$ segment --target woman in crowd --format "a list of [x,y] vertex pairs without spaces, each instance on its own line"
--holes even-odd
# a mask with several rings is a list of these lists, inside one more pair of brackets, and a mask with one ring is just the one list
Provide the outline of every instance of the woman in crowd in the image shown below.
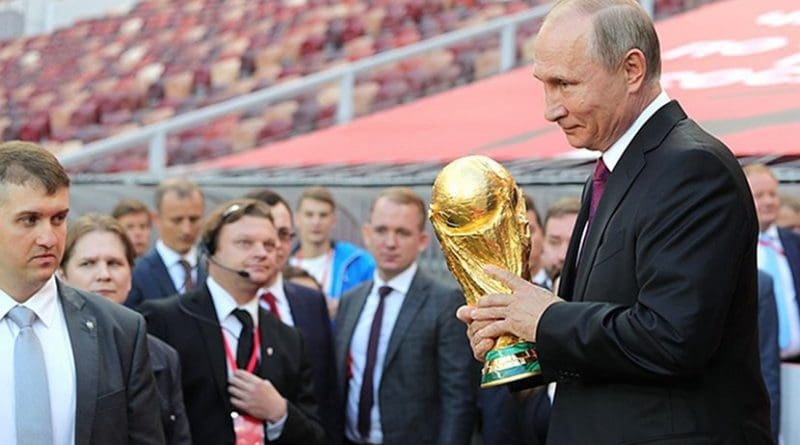
[[[59,275],[69,285],[82,290],[99,294],[119,304],[124,302],[131,287],[131,273],[135,256],[135,251],[122,226],[110,216],[97,214],[88,214],[70,223],[67,236],[65,251],[60,267]],[[190,431],[183,400],[180,376],[181,372],[178,354],[173,348],[155,337],[148,335],[148,347],[162,410],[161,417],[167,443],[173,445],[191,445]]]

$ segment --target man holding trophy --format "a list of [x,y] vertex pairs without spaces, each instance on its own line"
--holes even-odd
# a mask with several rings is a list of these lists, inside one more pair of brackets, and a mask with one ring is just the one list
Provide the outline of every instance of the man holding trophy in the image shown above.
[[[535,46],[534,76],[545,86],[545,117],[561,127],[571,145],[601,152],[596,169],[584,190],[582,210],[574,227],[558,296],[535,286],[497,262],[484,262],[482,270],[509,290],[485,295],[458,310],[458,317],[467,324],[473,351],[477,359],[494,361],[500,339],[509,335],[532,345],[537,369],[517,384],[557,381],[547,444],[771,444],[767,400],[759,368],[757,339],[756,258],[757,223],[752,199],[738,163],[726,147],[695,124],[660,88],[660,49],[652,21],[633,0],[569,0],[557,2],[541,27]],[[440,190],[464,192],[470,185],[439,185]],[[450,217],[450,232],[459,220]]]

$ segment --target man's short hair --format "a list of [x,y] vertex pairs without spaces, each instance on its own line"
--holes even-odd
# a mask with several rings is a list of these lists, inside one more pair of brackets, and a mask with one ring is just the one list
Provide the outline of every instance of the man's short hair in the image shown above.
[[534,199],[528,194],[524,194],[524,198],[525,202],[526,212],[532,212],[535,220],[539,227],[543,230],[544,226],[542,224],[541,218],[539,212],[536,207]]
[[72,256],[76,242],[85,235],[91,232],[108,232],[116,235],[123,245],[125,252],[125,256],[130,267],[133,267],[136,256],[135,248],[127,235],[125,230],[117,220],[111,216],[97,213],[88,213],[69,223],[66,239],[64,254],[60,264],[63,269]]
[[254,199],[265,203],[271,207],[281,204],[284,205],[289,212],[291,218],[292,214],[292,209],[288,203],[281,195],[269,188],[264,188],[256,190],[250,192],[245,195],[246,198]]
[[562,12],[572,12],[584,16],[592,16],[593,28],[589,43],[589,49],[591,56],[609,70],[615,70],[622,61],[626,53],[632,49],[639,49],[644,55],[646,62],[646,71],[644,81],[649,82],[658,82],[661,72],[661,60],[659,40],[652,20],[640,5],[635,0],[560,0],[551,9],[551,15],[557,16]]
[[372,215],[376,204],[381,198],[385,198],[397,204],[406,205],[411,205],[417,207],[419,214],[419,226],[420,230],[424,230],[427,219],[427,212],[425,202],[418,194],[408,187],[391,187],[383,190],[379,194],[373,201],[370,208],[370,215]]
[[196,185],[195,183],[184,177],[174,177],[162,180],[159,184],[155,192],[154,203],[156,207],[156,210],[161,211],[161,205],[165,195],[169,192],[175,192],[179,199],[188,199],[196,192],[200,194],[204,199],[204,195],[201,188]]
[[796,195],[790,194],[779,194],[781,206],[787,207],[795,212],[800,212],[800,199]]
[[314,186],[304,189],[297,202],[297,208],[299,209],[303,201],[307,199],[310,199],[327,203],[335,210],[336,206],[332,193],[326,188],[321,186]]
[[545,223],[544,230],[548,221],[552,218],[557,218],[569,215],[576,215],[580,212],[581,206],[580,198],[575,197],[565,197],[567,198],[562,198],[554,202],[548,209],[545,219]]
[[207,254],[213,255],[216,250],[219,233],[223,226],[234,223],[244,216],[253,216],[267,219],[273,224],[273,220],[269,206],[265,203],[254,199],[242,198],[238,198],[223,203],[218,206],[209,213],[204,222],[201,232],[201,246]]
[[777,180],[777,179],[772,171],[767,165],[760,163],[756,163],[754,164],[750,164],[743,167],[743,171],[745,176],[749,177],[753,175],[764,174],[768,175],[774,179]]
[[6,184],[12,184],[20,186],[35,185],[42,185],[49,196],[61,189],[69,187],[70,183],[69,177],[62,166],[54,155],[37,144],[21,141],[11,141],[0,144],[0,199],[3,199],[2,186]]
[[123,198],[116,204],[111,213],[111,215],[114,219],[118,219],[128,215],[135,214],[145,213],[149,214],[149,210],[143,202],[134,198]]

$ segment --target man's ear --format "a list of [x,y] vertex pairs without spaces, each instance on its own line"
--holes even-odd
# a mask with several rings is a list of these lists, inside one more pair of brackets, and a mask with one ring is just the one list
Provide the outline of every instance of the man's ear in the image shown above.
[[622,69],[625,74],[629,92],[635,92],[640,90],[645,80],[647,68],[647,61],[643,53],[640,49],[635,48],[628,51],[625,56],[622,63]]

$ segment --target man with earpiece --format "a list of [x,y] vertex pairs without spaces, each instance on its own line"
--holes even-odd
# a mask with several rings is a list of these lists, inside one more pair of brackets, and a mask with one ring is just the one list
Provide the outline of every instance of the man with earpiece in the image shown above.
[[192,435],[196,445],[213,445],[243,443],[323,444],[326,439],[318,414],[313,392],[312,372],[308,354],[301,335],[259,306],[259,293],[276,269],[277,232],[268,205],[251,199],[237,199],[221,204],[208,215],[201,232],[201,247],[208,262],[209,276],[204,284],[187,293],[165,299],[147,301],[140,308],[147,321],[149,331],[175,348],[185,366],[182,373],[184,398]]

